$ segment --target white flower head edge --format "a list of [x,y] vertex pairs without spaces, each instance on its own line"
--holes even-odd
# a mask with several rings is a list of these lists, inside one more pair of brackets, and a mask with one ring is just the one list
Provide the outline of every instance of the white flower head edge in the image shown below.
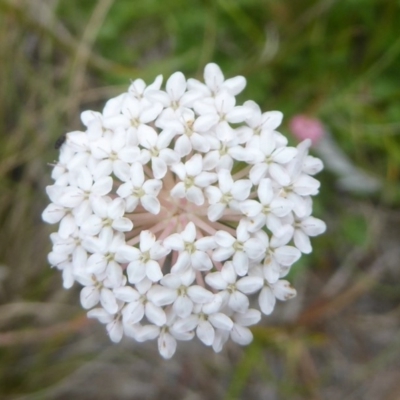
[[320,184],[313,176],[322,169],[321,160],[308,155],[310,141],[304,141],[296,147],[289,146],[286,138],[276,130],[282,122],[282,112],[276,111],[262,112],[255,102],[249,101],[237,106],[235,96],[244,89],[246,82],[242,76],[226,79],[218,65],[211,63],[204,68],[204,83],[177,72],[170,76],[163,91],[161,75],[148,87],[141,78],[132,82],[127,92],[109,100],[102,112],[86,111],[80,115],[85,130],[68,132],[52,174],[54,183],[46,189],[51,202],[42,214],[43,220],[51,224],[58,224],[58,232],[51,234],[52,249],[48,256],[49,263],[61,271],[64,288],[70,288],[76,280],[82,286],[80,300],[88,315],[104,324],[112,341],[119,342],[125,334],[139,342],[157,339],[159,352],[164,359],[172,357],[179,341],[197,338],[218,353],[229,338],[241,345],[249,344],[253,337],[249,327],[259,322],[262,314],[270,315],[277,300],[284,301],[296,296],[296,291],[284,278],[301,255],[312,251],[310,238],[325,232],[324,222],[312,216],[312,196],[318,194]]

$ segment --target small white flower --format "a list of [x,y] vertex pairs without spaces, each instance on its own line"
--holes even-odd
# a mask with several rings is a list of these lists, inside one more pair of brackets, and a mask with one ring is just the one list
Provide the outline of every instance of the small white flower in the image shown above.
[[265,253],[267,249],[264,247],[264,243],[257,237],[251,237],[247,229],[247,222],[243,220],[239,224],[236,231],[236,238],[226,231],[217,231],[214,237],[218,247],[213,253],[212,258],[215,261],[223,261],[232,257],[232,263],[238,276],[244,276],[248,271],[250,260],[256,260]]
[[173,328],[178,332],[192,331],[192,330],[196,329],[196,335],[205,345],[210,346],[213,344],[215,336],[215,330],[217,329],[229,332],[233,326],[233,322],[227,315],[221,312],[218,312],[221,302],[211,302],[213,303],[202,305],[196,305],[194,309],[193,314],[186,318],[176,321]]
[[216,63],[210,63],[206,65],[204,72],[204,76],[205,84],[197,80],[192,78],[188,80],[188,85],[189,89],[191,89],[202,92],[205,97],[214,97],[219,91],[223,90],[228,91],[231,95],[235,96],[241,92],[245,88],[246,82],[245,78],[242,76],[237,76],[233,78],[225,79],[223,74],[220,68]]
[[260,181],[257,192],[258,194],[259,201],[253,200],[248,200],[244,201],[239,205],[240,209],[249,219],[248,228],[249,232],[255,232],[261,229],[266,225],[271,232],[276,233],[278,229],[282,226],[281,218],[289,214],[292,208],[292,203],[285,198],[275,194],[273,188],[271,180],[269,178],[265,178]]
[[225,142],[233,139],[235,134],[234,130],[230,125],[230,123],[237,123],[244,122],[245,119],[251,116],[252,110],[243,106],[235,106],[236,102],[235,97],[227,91],[221,91],[213,98],[207,98],[202,101],[197,101],[194,105],[195,111],[201,116],[216,120],[216,126],[212,129],[214,129],[219,140]]
[[296,148],[283,146],[278,147],[276,142],[275,135],[273,131],[266,130],[261,132],[259,136],[254,136],[249,144],[249,147],[253,152],[254,165],[250,172],[250,179],[254,184],[258,184],[262,178],[269,176],[279,184],[282,185],[288,185],[290,182],[290,177],[287,171],[285,170],[284,165],[290,162],[295,156],[297,152]]
[[263,271],[261,267],[256,267],[252,269],[251,274],[253,276],[257,276],[263,278],[264,282],[263,288],[261,290],[258,299],[259,306],[261,311],[266,315],[270,315],[274,308],[276,303],[276,299],[283,301],[290,299],[296,296],[297,293],[295,289],[291,286],[289,282],[285,280],[278,280],[272,284],[268,280],[264,279],[264,276]]
[[217,175],[214,173],[203,171],[203,163],[201,155],[196,154],[184,164],[182,163],[176,164],[171,167],[171,170],[177,174],[181,181],[174,186],[171,191],[171,195],[175,197],[182,198],[186,197],[190,201],[199,206],[204,203],[204,195],[202,189],[217,181]]
[[113,200],[109,197],[105,196],[93,199],[91,203],[93,211],[93,214],[84,221],[81,227],[83,233],[92,236],[98,235],[102,229],[106,229],[110,230],[114,230],[122,232],[128,232],[133,228],[133,224],[131,220],[123,216],[125,213],[125,203],[123,199],[119,198]]
[[164,240],[164,246],[172,250],[179,251],[179,255],[175,263],[170,270],[174,273],[179,273],[186,270],[190,266],[196,270],[205,271],[212,269],[212,261],[206,251],[210,250],[216,247],[215,242],[212,237],[206,237],[196,240],[196,226],[191,222],[189,222],[183,231],[179,234],[172,234]]
[[138,162],[134,162],[130,168],[129,180],[120,185],[117,191],[117,194],[126,201],[126,211],[131,212],[135,210],[139,203],[149,212],[153,214],[158,214],[160,210],[160,203],[157,196],[162,186],[162,181],[155,179],[150,179],[146,181],[142,165]]
[[[136,290],[132,288],[122,288],[114,289],[114,293],[115,297],[123,301],[127,300],[127,303],[122,310],[123,319],[125,324],[135,324],[140,322],[143,318],[145,316],[149,322],[157,326],[163,326],[166,322],[166,315],[164,310],[160,307],[154,304],[148,297],[148,292],[152,287],[152,281],[145,278],[135,285]],[[128,291],[125,289],[131,289]]]
[[187,318],[191,313],[195,304],[203,304],[212,301],[214,294],[201,286],[192,284],[195,279],[195,272],[191,269],[189,269],[182,274],[167,274],[161,279],[160,283],[163,287],[153,287],[158,289],[153,300],[155,304],[162,305],[172,304],[172,308],[176,315],[181,318]]
[[147,277],[151,282],[158,282],[163,276],[158,260],[162,259],[169,253],[169,249],[165,248],[159,241],[156,241],[155,235],[150,231],[142,231],[140,235],[140,242],[139,249],[131,246],[125,245],[119,247],[117,256],[130,261],[127,267],[128,282],[137,284]]
[[151,159],[153,175],[155,179],[162,179],[167,172],[167,166],[174,165],[180,161],[180,155],[168,147],[174,135],[167,131],[161,132],[159,136],[153,128],[146,126],[144,126],[138,129],[138,136],[140,145],[144,147],[142,153],[146,159]]
[[241,202],[248,198],[252,185],[251,181],[243,179],[234,182],[230,173],[228,170],[222,169],[218,172],[218,186],[208,186],[205,191],[210,205],[208,209],[208,217],[210,221],[215,221],[221,218],[226,208],[228,207],[233,210],[238,210],[240,202]]
[[238,279],[232,262],[226,262],[220,272],[209,273],[205,279],[207,284],[213,288],[219,290],[223,300],[232,310],[239,312],[244,312],[248,309],[249,303],[249,298],[245,295],[257,292],[262,287],[263,281],[260,277],[254,276],[248,276]]

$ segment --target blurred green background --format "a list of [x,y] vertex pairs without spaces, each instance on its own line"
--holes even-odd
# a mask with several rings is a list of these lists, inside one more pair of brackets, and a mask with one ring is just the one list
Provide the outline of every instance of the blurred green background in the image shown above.
[[[396,400],[400,398],[400,227],[400,2],[396,0],[167,0],[0,0],[0,399],[342,399],[379,399]],[[241,74],[247,77],[248,85],[238,102],[253,99],[265,110],[282,110],[286,116],[281,131],[289,136],[288,120],[299,113],[320,118],[354,166],[380,183],[380,190],[367,193],[338,189],[336,176],[328,171],[318,175],[323,187],[315,203],[315,215],[328,223],[327,233],[313,240],[314,253],[298,261],[290,277],[299,294],[297,298],[276,308],[275,313],[254,329],[255,341],[246,349],[230,343],[220,355],[193,342],[183,343],[172,361],[164,361],[158,356],[155,343],[142,345],[127,340],[117,346],[110,343],[103,326],[88,320],[79,304],[79,287],[63,291],[60,273],[49,268],[46,257],[50,249],[49,233],[55,228],[41,223],[41,212],[48,203],[44,187],[51,183],[49,165],[59,156],[53,144],[62,133],[81,128],[79,113],[85,109],[101,110],[105,100],[126,90],[131,79],[142,78],[150,83],[160,72],[166,77],[179,69],[189,77],[201,78],[204,64],[217,61],[227,77]]]

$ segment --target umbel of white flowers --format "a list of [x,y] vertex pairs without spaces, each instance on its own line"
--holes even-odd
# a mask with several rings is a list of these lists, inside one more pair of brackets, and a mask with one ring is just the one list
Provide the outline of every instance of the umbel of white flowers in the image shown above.
[[159,352],[165,358],[173,357],[179,340],[192,340],[195,336],[218,353],[229,338],[241,345],[249,344],[253,337],[249,327],[259,322],[262,313],[268,315],[273,311],[277,299],[283,301],[295,297],[296,291],[284,277],[301,255],[312,251],[309,237],[323,233],[326,228],[324,222],[312,216],[312,196],[318,194],[320,183],[312,176],[323,168],[320,160],[308,154],[309,140],[291,148],[286,138],[276,130],[283,119],[280,111],[262,112],[256,102],[248,101],[238,106],[234,97],[244,89],[246,82],[242,76],[226,79],[218,66],[211,62],[204,69],[204,83],[176,72],[167,80],[165,90],[161,89],[162,77],[158,76],[149,87],[140,78],[131,83],[127,92],[109,100],[102,112],[86,111],[80,115],[85,130],[68,132],[52,174],[54,183],[46,189],[51,202],[42,214],[44,221],[53,224],[59,223],[58,232],[51,234],[52,250],[48,256],[49,264],[61,270],[65,288],[70,288],[76,280],[82,286],[80,299],[90,318],[95,318],[105,325],[112,342],[119,342],[125,334],[140,342],[157,339]]

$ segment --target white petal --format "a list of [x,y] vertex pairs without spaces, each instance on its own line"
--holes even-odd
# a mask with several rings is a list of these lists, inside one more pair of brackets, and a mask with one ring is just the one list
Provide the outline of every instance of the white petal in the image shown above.
[[261,310],[265,315],[267,315],[271,314],[275,306],[276,300],[275,296],[269,286],[265,286],[261,291],[258,298],[258,302]]
[[182,237],[184,241],[188,243],[192,243],[195,241],[196,237],[196,228],[193,222],[189,222],[186,226],[184,230],[181,234]]
[[232,262],[226,262],[221,270],[221,274],[223,278],[226,282],[230,284],[234,284],[235,283],[237,278],[236,274],[235,269]]
[[226,80],[225,81],[222,86],[223,88],[228,90],[230,94],[234,95],[235,96],[241,92],[242,92],[246,85],[246,79],[242,76],[237,76]]
[[95,306],[99,302],[100,296],[99,292],[97,288],[93,286],[89,286],[83,288],[80,293],[80,300],[83,308],[88,309],[89,309]]
[[304,232],[309,236],[316,236],[321,234],[325,232],[326,228],[326,224],[321,220],[313,217],[309,217],[307,218],[301,222],[301,227]]
[[168,288],[177,290],[181,285],[183,283],[181,282],[180,275],[168,274],[167,274],[160,280],[160,284],[167,287]]
[[296,248],[292,246],[284,246],[277,248],[274,253],[276,258],[279,263],[285,266],[290,266],[300,258],[301,254],[301,252]]
[[314,178],[310,176],[306,175],[302,175],[294,182],[293,186],[295,193],[296,193],[302,196],[314,195],[318,193],[318,190],[320,186],[320,182],[318,181]]
[[214,236],[216,242],[219,246],[226,247],[232,247],[236,240],[235,239],[232,235],[225,231],[219,230],[221,231],[217,231]]
[[178,251],[182,251],[184,248],[184,242],[180,234],[179,234],[176,233],[169,236],[163,241],[163,245],[167,248]]
[[175,73],[171,75],[166,84],[166,90],[167,92],[170,96],[172,100],[179,100],[182,96],[183,94],[186,90],[186,81],[185,77],[182,72],[175,72]]
[[125,302],[129,302],[129,303],[139,299],[140,295],[139,294],[136,290],[129,286],[122,286],[124,287],[120,287],[113,290],[115,297],[120,300]]
[[269,111],[271,112],[266,112],[262,114],[262,128],[265,129],[273,131],[274,130],[278,127],[279,127],[281,123],[283,118],[283,114],[279,111]]
[[244,276],[248,272],[249,264],[249,259],[246,253],[242,252],[243,251],[239,251],[235,253],[232,261],[236,274],[240,276]]
[[237,289],[246,294],[251,294],[256,292],[262,288],[263,284],[264,283],[262,278],[261,277],[253,276],[246,276],[246,277],[239,279],[236,284]]
[[247,216],[251,218],[252,218],[258,215],[262,210],[262,204],[255,200],[246,200],[240,204],[240,210]]
[[278,164],[274,163],[272,163],[269,167],[268,171],[271,177],[272,178],[278,183],[283,186],[287,186],[290,182],[290,177],[285,168]]
[[127,218],[123,217],[124,218],[119,218],[114,220],[112,224],[112,228],[118,231],[123,232],[128,232],[132,230],[133,226],[133,224],[131,220]]
[[294,233],[294,238],[293,236],[295,246],[303,253],[305,254],[309,254],[312,252],[312,248],[310,240],[308,236],[302,231],[298,229],[296,229]]
[[162,244],[158,241],[154,243],[150,250],[150,257],[154,260],[159,260],[169,254],[170,250],[162,245],[160,245]]
[[134,262],[129,263],[127,269],[127,273],[129,282],[135,284],[141,281],[145,278],[146,274],[146,268],[145,264],[142,263],[137,261],[132,261]]
[[178,182],[170,192],[171,196],[179,198],[184,198],[186,194],[185,186],[183,182]]
[[228,112],[226,116],[226,120],[231,123],[239,123],[244,121],[252,115],[252,110],[246,107],[242,106],[237,106],[232,109],[232,110]]
[[186,135],[182,135],[176,140],[174,150],[178,153],[180,157],[183,157],[187,155],[191,152],[192,148],[192,144],[188,137]]
[[192,266],[195,270],[202,271],[207,271],[212,269],[213,265],[213,264],[209,256],[205,253],[201,251],[195,251],[191,256],[191,262]]
[[197,118],[193,125],[193,130],[199,132],[206,132],[210,130],[214,125],[218,123],[219,119],[218,115],[216,114],[204,114],[206,115],[202,115]]
[[144,307],[142,303],[140,302],[135,302],[137,301],[129,303],[127,306],[124,307],[123,312],[122,311],[123,315],[124,322],[133,324],[137,323],[141,321],[144,315]]
[[107,264],[107,262],[104,256],[100,254],[97,253],[92,255],[88,258],[87,265],[87,272],[96,274],[100,274],[105,271]]
[[264,247],[264,245],[259,239],[255,238],[249,238],[244,245],[244,250],[248,256],[249,258],[253,260],[258,258],[264,254],[266,252],[267,248]]
[[100,218],[96,215],[91,215],[90,217],[85,220],[81,227],[82,232],[88,235],[93,236],[97,235],[99,233],[103,226],[103,222],[101,218]]
[[105,310],[111,314],[117,313],[118,309],[118,305],[116,301],[115,297],[113,293],[110,289],[104,288],[102,288],[100,294],[100,301],[102,306]]
[[116,262],[112,260],[108,262],[108,265],[106,271],[107,278],[110,286],[115,287],[117,287],[121,285],[123,281],[123,274],[121,266]]
[[190,139],[193,149],[197,151],[205,153],[209,151],[210,149],[210,145],[205,136],[203,136],[195,132],[191,135]]
[[204,80],[207,86],[215,93],[220,87],[224,81],[224,76],[220,68],[217,64],[214,63],[210,63],[205,66],[204,73]]
[[264,163],[258,163],[253,166],[250,171],[250,179],[254,185],[258,184],[262,178],[264,178],[267,172],[268,168],[268,166]]
[[196,328],[197,325],[199,320],[198,316],[193,314],[188,317],[183,319],[180,319],[175,322],[173,326],[173,329],[180,332],[185,332],[190,331]]
[[222,276],[221,272],[214,272],[206,275],[205,280],[208,285],[215,289],[219,290],[223,290],[227,288],[228,284],[228,283]]
[[115,343],[116,343],[120,342],[123,336],[124,331],[123,330],[123,326],[121,322],[119,321],[113,321],[108,324],[107,324],[106,328],[111,341]]
[[59,226],[59,230],[58,232],[60,236],[60,237],[65,238],[69,237],[75,230],[77,228],[77,224],[74,217],[70,214],[66,214],[62,219]]
[[217,181],[217,174],[208,172],[202,172],[197,176],[196,176],[194,180],[195,184],[196,185],[203,188],[208,186],[213,183]]
[[197,337],[206,345],[210,347],[214,340],[214,336],[215,332],[213,327],[210,322],[206,321],[200,321],[196,330]]
[[51,203],[46,208],[43,212],[42,215],[42,219],[46,222],[52,224],[58,223],[64,216],[66,212],[66,210],[64,207]]
[[179,273],[185,270],[190,264],[190,256],[188,252],[187,251],[183,251],[185,252],[180,253],[176,262],[172,268],[171,267],[171,272],[174,273]]
[[156,196],[150,195],[145,195],[141,197],[141,204],[146,210],[155,215],[157,215],[160,211],[160,203]]
[[150,302],[145,303],[145,314],[148,319],[151,323],[153,323],[158,326],[163,326],[166,322],[166,315],[162,308],[157,306]]
[[223,193],[229,193],[233,185],[233,180],[230,171],[223,169],[218,172],[218,181],[220,189]]
[[167,171],[167,166],[164,160],[159,157],[152,157],[152,168],[153,174],[155,179],[162,179],[165,175]]
[[72,208],[77,206],[81,203],[84,198],[84,192],[80,189],[76,187],[66,187],[68,188],[63,188],[63,192],[61,196],[60,196],[58,200],[58,204],[63,205],[61,206]]
[[137,260],[141,257],[141,252],[136,248],[129,245],[121,245],[118,249],[116,253],[116,257],[117,261],[121,262],[125,262]]
[[233,321],[226,315],[222,313],[216,313],[209,315],[208,319],[215,328],[225,330],[231,330],[233,326]]
[[213,204],[209,206],[207,214],[209,220],[213,222],[219,220],[223,215],[226,208],[226,205],[221,203],[216,203],[218,204]]
[[215,250],[214,251],[212,255],[212,259],[215,261],[222,261],[226,260],[231,257],[234,253],[235,251],[233,247],[229,247],[225,248],[226,247],[222,247]]
[[280,280],[274,284],[273,288],[273,292],[276,298],[277,298],[282,301],[285,301],[290,299],[296,296],[297,293],[295,289],[291,286],[289,282],[285,280]]
[[215,336],[214,341],[212,346],[214,351],[217,353],[218,353],[222,350],[223,346],[229,338],[229,332],[224,330],[217,330],[215,334]]
[[149,279],[153,282],[158,282],[163,276],[160,266],[158,262],[153,260],[149,260],[146,264],[146,274]]
[[135,334],[134,338],[139,342],[141,342],[155,339],[160,333],[160,328],[154,325],[144,325],[146,326],[141,326],[140,328]]
[[203,251],[207,251],[215,248],[216,246],[216,244],[214,238],[210,236],[206,237],[205,237],[198,239],[195,243],[195,247],[199,250]]
[[176,300],[177,296],[177,292],[176,290],[165,287],[158,285],[153,285],[149,290],[147,293],[147,297],[150,301],[156,305],[161,307],[166,305],[171,304]]
[[187,291],[188,295],[194,303],[202,304],[205,303],[212,301],[214,294],[202,287],[198,285],[193,285],[189,287]]
[[159,336],[158,341],[158,349],[161,356],[166,359],[170,359],[175,353],[177,344],[175,338],[170,334],[166,332],[164,332]]
[[162,181],[155,179],[150,179],[145,182],[144,181],[143,187],[142,187],[146,194],[149,195],[157,196],[162,187]]
[[140,251],[144,253],[145,252],[149,251],[155,242],[156,240],[154,233],[148,230],[144,231],[143,230],[140,234]]
[[95,182],[94,183],[92,189],[92,193],[99,195],[99,196],[103,196],[107,194],[111,191],[113,183],[113,181],[111,177],[107,176],[99,179]]
[[143,184],[145,179],[142,164],[138,162],[134,162],[131,167],[130,170],[130,176],[132,183],[134,187],[138,188],[142,187]]
[[296,155],[297,153],[297,149],[292,147],[282,147],[278,149],[277,149],[273,152],[272,159],[277,163],[281,164],[285,164],[292,160]]
[[240,292],[239,291],[235,291],[230,295],[228,303],[229,307],[233,310],[242,313],[246,311],[248,309],[249,305],[249,300],[247,296]]
[[203,312],[210,315],[215,313],[219,311],[223,302],[223,296],[218,295],[214,295],[213,300],[205,304],[203,304],[202,309]]
[[252,185],[251,181],[246,179],[236,181],[233,185],[231,192],[234,198],[239,201],[243,201],[248,198]]
[[201,155],[197,154],[196,154],[190,158],[185,164],[185,168],[188,175],[193,176],[197,176],[202,170],[202,159]]
[[189,188],[186,193],[186,198],[191,202],[197,205],[198,206],[202,206],[200,205],[204,204],[204,196],[202,190],[196,186],[193,186]]
[[235,317],[235,322],[240,325],[243,326],[249,326],[257,324],[261,319],[261,314],[259,310],[254,309],[250,309],[246,312],[241,314],[236,312]]
[[249,329],[245,327],[235,324],[231,332],[231,339],[235,342],[241,345],[248,345],[253,339],[253,335]]
[[193,309],[193,303],[189,297],[185,296],[178,296],[176,300],[173,305],[173,309],[178,316],[182,318],[184,318],[188,317],[191,313]]
[[214,186],[210,186],[205,189],[205,193],[210,204],[214,204],[220,201],[221,197],[222,197],[222,193],[220,189]]

